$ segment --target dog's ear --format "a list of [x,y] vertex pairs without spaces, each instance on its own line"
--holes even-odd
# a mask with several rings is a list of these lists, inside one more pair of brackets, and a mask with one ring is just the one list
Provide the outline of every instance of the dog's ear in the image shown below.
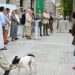
[[18,57],[19,56],[15,56],[14,59],[17,59]]

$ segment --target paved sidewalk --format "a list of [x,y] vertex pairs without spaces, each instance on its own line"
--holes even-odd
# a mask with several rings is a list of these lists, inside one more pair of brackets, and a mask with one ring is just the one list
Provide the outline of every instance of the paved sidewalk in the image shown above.
[[[48,36],[41,37],[37,40],[25,40],[27,39],[20,37],[22,36],[19,36],[19,40],[18,40],[15,42],[9,42],[9,44],[7,46],[8,50],[7,51],[3,51],[3,53],[4,53],[6,57],[10,64],[11,62],[14,57],[14,56],[19,55],[17,56],[21,57],[29,53],[31,53],[35,55],[36,57],[37,70],[37,74],[36,75],[75,75],[75,70],[72,69],[73,66],[75,66],[75,57],[73,55],[74,47],[71,45],[73,37],[68,32],[64,33],[66,32],[61,33],[57,33],[58,31],[56,29],[56,22],[54,22],[54,31],[52,35]],[[15,69],[11,71],[10,74],[11,75],[17,75],[17,69]],[[24,69],[22,69],[20,73],[20,75],[28,75]],[[22,27],[19,27],[19,31],[18,34],[21,35],[22,29]],[[0,69],[0,75],[3,75],[3,71],[4,70]],[[70,28],[70,24],[68,28],[68,29]],[[34,72],[32,75],[35,75]]]
[[[71,34],[67,33],[55,33],[55,32],[50,36],[41,37],[40,39],[36,40],[27,40],[24,38],[19,37],[21,38],[18,41],[14,42],[10,42],[7,46],[8,50],[7,51],[3,51],[6,57],[10,64],[15,55],[19,55],[17,56],[21,57],[29,53],[33,53],[36,57],[37,70],[37,74],[36,75],[75,75],[75,71],[71,68],[74,66],[75,66],[75,57],[73,55],[73,49],[74,49],[72,45],[71,44],[73,37],[72,38]],[[20,75],[28,75],[24,69],[22,69],[20,73]],[[10,73],[10,75],[15,75],[17,74],[17,70],[15,69],[16,70],[12,70]],[[3,73],[3,70],[0,70],[0,75],[4,74]],[[34,72],[32,75],[35,75]]]

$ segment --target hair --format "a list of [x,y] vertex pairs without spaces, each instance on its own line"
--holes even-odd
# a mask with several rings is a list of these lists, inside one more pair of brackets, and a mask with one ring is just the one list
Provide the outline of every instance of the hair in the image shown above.
[[8,8],[5,9],[8,11],[10,11],[10,9]]
[[73,12],[72,16],[75,20],[75,12]]
[[0,8],[1,13],[4,9],[4,7],[2,5]]

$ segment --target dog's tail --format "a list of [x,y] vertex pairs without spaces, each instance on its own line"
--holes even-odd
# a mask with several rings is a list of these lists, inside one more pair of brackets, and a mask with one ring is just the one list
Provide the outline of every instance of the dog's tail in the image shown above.
[[35,58],[35,55],[31,54],[27,54],[27,56],[30,56]]

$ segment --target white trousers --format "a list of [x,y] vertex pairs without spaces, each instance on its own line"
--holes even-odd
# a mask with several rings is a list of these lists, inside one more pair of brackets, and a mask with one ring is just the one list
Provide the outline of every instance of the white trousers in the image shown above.
[[11,69],[10,65],[5,58],[4,53],[3,55],[2,51],[0,51],[0,68],[2,68],[4,70],[10,70]]
[[0,49],[3,48],[4,48],[4,43],[3,36],[3,32],[1,22],[0,24]]

